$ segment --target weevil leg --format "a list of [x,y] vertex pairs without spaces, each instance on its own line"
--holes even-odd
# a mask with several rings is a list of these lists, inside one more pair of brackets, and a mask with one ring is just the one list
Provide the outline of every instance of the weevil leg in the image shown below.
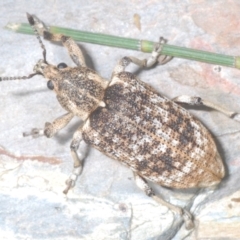
[[[167,63],[173,59],[173,56],[164,55],[160,54],[157,60],[160,65],[163,65]],[[160,37],[159,40],[159,42],[157,46],[156,44],[153,51],[157,51],[155,50],[160,47],[162,51],[162,45],[167,43],[167,39],[166,39],[162,37]]]
[[34,29],[38,32],[38,34],[44,37],[44,39],[46,39],[50,41],[62,42],[63,46],[67,48],[69,54],[72,59],[77,66],[81,66],[85,67],[86,66],[84,57],[81,50],[74,40],[72,38],[65,36],[61,34],[53,34],[49,32],[45,24],[35,16],[33,15],[28,15],[33,18],[32,25]]
[[24,132],[23,135],[24,137],[29,136],[36,138],[36,137],[45,136],[49,138],[51,137],[68,124],[73,117],[74,115],[71,113],[67,113],[54,120],[52,123],[46,122],[45,125],[44,129],[40,128],[34,128],[29,132]]
[[218,111],[237,121],[240,121],[240,114],[235,112],[230,111],[223,107],[215,104],[206,100],[203,99],[199,97],[194,97],[185,95],[181,95],[173,99],[172,100],[177,103],[185,103],[190,105],[199,106],[206,106],[213,109]]
[[53,34],[47,31],[44,31],[43,33],[44,39],[46,39],[50,41],[62,42],[63,46],[66,47],[70,56],[73,61],[77,66],[86,67],[85,59],[84,58],[81,50],[74,40],[70,37],[60,34]]
[[[74,134],[73,137],[73,139],[70,146],[71,152],[72,157],[74,162],[73,170],[66,183],[67,186],[63,192],[65,194],[67,194],[70,189],[75,186],[76,181],[79,175],[81,175],[83,167],[83,159],[84,159],[86,155],[86,151],[84,151],[84,149],[86,150],[86,147],[82,147],[86,145],[87,144],[83,141],[82,134],[82,125],[81,125]],[[80,147],[81,151],[79,155],[77,152],[77,151]]]
[[40,36],[43,36],[43,32],[46,31],[48,31],[48,27],[44,24],[44,22],[40,20],[37,16],[27,13],[27,16],[30,21],[30,23],[35,30],[37,31]]
[[[82,124],[73,135],[73,139],[70,146],[71,150],[71,154],[74,162],[74,166],[72,174],[71,174],[66,182],[67,186],[63,192],[67,194],[70,188],[74,187],[76,181],[79,175],[81,174],[82,170],[82,162],[85,157],[86,153],[84,150],[81,151],[80,156],[78,155],[77,151],[79,147],[83,149],[87,149],[80,146],[85,145],[85,143],[82,139]],[[32,128],[31,132],[27,132],[23,133],[23,136],[30,136],[30,135],[34,137],[45,136],[49,138],[51,137],[67,125],[74,116],[72,113],[67,113],[53,121],[53,123],[49,123],[49,122],[45,123],[45,125],[44,129]]]
[[146,180],[140,176],[138,174],[134,173],[136,183],[139,188],[144,191],[147,196],[151,197],[157,202],[163,205],[164,205],[174,212],[182,216],[185,223],[185,226],[188,230],[193,228],[194,226],[193,220],[192,219],[192,215],[186,210],[180,207],[179,207],[167,202],[160,197],[155,195],[154,191],[152,189],[148,184]]
[[165,42],[167,41],[163,38],[160,38],[160,39],[159,43],[155,44],[153,51],[151,55],[148,59],[139,59],[135,57],[131,56],[127,56],[121,59],[115,67],[113,71],[113,75],[115,75],[121,72],[125,71],[126,67],[131,63],[133,63],[141,67],[141,68],[144,67],[148,68],[152,67],[155,63],[159,61],[160,64],[164,64],[171,60],[173,58],[170,56],[165,56],[161,55],[162,48],[163,44],[167,43]]
[[159,65],[163,65],[167,63],[173,59],[173,56],[164,55],[160,55],[158,59],[158,61]]

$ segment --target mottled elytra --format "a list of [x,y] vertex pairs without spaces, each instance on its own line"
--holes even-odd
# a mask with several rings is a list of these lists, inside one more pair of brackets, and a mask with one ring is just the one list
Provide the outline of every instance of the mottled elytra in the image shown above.
[[[68,124],[75,115],[84,121],[74,134],[70,147],[75,168],[67,181],[66,193],[73,187],[82,171],[83,154],[79,157],[77,153],[80,144],[87,143],[108,156],[125,164],[133,171],[137,185],[149,196],[182,215],[187,228],[191,228],[193,224],[191,215],[187,210],[173,205],[156,196],[154,192],[148,185],[147,180],[171,188],[209,187],[219,183],[225,174],[223,163],[212,137],[206,128],[178,103],[186,103],[192,105],[204,105],[217,110],[240,122],[240,115],[213,104],[198,97],[182,96],[170,100],[160,94],[154,89],[140,80],[132,73],[124,70],[131,62],[142,67],[149,67],[156,63],[161,53],[162,39],[156,46],[150,58],[142,60],[132,57],[123,57],[113,70],[112,78],[108,81],[86,66],[83,55],[77,44],[69,37],[59,34],[51,34],[40,20],[34,16],[27,14],[28,19],[36,34],[43,50],[43,59],[39,60],[34,68],[34,73],[23,77],[1,77],[0,80],[10,80],[31,78],[36,75],[42,75],[47,81],[48,88],[54,91],[61,106],[66,110],[65,114],[51,123],[47,122],[43,129],[34,128],[30,133],[24,133],[24,137],[30,135],[37,137],[43,135],[51,137]],[[48,63],[46,59],[46,50],[39,36],[41,35],[48,40],[61,42],[66,48],[76,67],[70,67],[63,63],[56,66]]]

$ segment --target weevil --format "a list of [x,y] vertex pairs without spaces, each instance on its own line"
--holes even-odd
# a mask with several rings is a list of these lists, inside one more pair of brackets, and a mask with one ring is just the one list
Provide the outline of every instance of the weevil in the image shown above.
[[[175,212],[182,214],[187,228],[191,228],[193,224],[192,216],[187,210],[171,204],[156,196],[153,190],[149,186],[147,180],[163,186],[180,189],[198,187],[210,187],[218,184],[225,175],[224,166],[213,139],[208,130],[184,108],[179,103],[184,103],[199,106],[204,105],[219,111],[240,122],[240,115],[213,104],[198,97],[180,96],[170,100],[159,93],[150,86],[140,80],[133,74],[124,70],[131,62],[141,67],[149,67],[156,63],[161,53],[162,42],[156,45],[150,59],[140,60],[134,57],[125,57],[120,60],[114,69],[110,81],[105,80],[93,70],[87,67],[81,50],[72,38],[59,34],[51,34],[41,21],[33,15],[27,14],[28,20],[36,34],[43,51],[43,59],[39,60],[35,66],[32,74],[21,77],[1,77],[0,80],[29,79],[36,75],[42,75],[47,81],[47,87],[56,93],[57,100],[67,113],[51,123],[46,122],[43,129],[34,128],[31,132],[24,133],[25,136],[31,135],[37,137],[42,135],[50,138],[68,124],[74,116],[80,117],[82,123],[74,134],[70,147],[74,165],[73,171],[66,183],[65,194],[74,186],[76,181],[82,170],[82,163],[85,156],[77,153],[79,146],[85,142],[113,159],[117,160],[126,165],[133,171],[137,185],[148,195],[160,203],[165,205]],[[46,50],[39,35],[43,35],[44,39],[61,42],[66,48],[76,67],[69,67],[65,64],[53,65],[46,61]]]

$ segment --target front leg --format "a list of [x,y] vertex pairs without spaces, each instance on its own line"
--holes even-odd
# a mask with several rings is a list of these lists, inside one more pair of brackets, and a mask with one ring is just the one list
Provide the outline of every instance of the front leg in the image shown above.
[[44,39],[46,39],[50,41],[62,42],[63,46],[66,47],[70,56],[76,65],[79,66],[85,67],[86,66],[84,57],[83,56],[81,49],[79,47],[72,38],[66,36],[61,34],[54,34],[50,33],[44,23],[35,16],[33,15],[27,14],[29,21],[34,30],[40,35],[44,37]]
[[62,42],[63,46],[66,47],[70,56],[73,61],[77,66],[86,67],[85,60],[84,58],[81,50],[74,40],[70,37],[60,34],[53,34],[47,31],[44,31],[43,33],[44,39],[51,41]]
[[67,125],[73,117],[74,115],[71,113],[67,113],[53,121],[53,123],[46,122],[45,125],[44,129],[37,128],[33,128],[30,132],[24,132],[23,135],[24,137],[29,136],[31,136],[35,138],[41,136],[45,136],[49,138],[56,134],[56,133]]
[[[76,181],[78,177],[81,173],[83,167],[82,162],[85,157],[86,153],[81,146],[81,145],[85,145],[85,143],[82,139],[82,125],[81,125],[74,134],[73,139],[70,146],[72,158],[74,163],[73,166],[73,170],[66,183],[67,186],[63,192],[67,194],[70,188],[74,187]],[[45,125],[44,129],[32,128],[31,132],[27,132],[23,133],[23,136],[30,136],[37,137],[42,136],[51,137],[68,124],[73,117],[74,115],[71,113],[66,113],[66,114],[58,118],[52,123],[47,122]],[[80,146],[82,151],[78,155],[77,151]]]

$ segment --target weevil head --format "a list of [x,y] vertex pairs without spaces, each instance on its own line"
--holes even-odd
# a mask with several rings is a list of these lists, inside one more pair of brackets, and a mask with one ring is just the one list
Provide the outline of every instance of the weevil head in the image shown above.
[[33,69],[34,73],[43,75],[44,77],[44,78],[48,79],[52,79],[59,78],[59,73],[60,73],[57,67],[53,65],[47,63],[45,60],[41,59],[36,63],[36,64]]
[[49,65],[42,59],[40,59],[34,67],[33,70],[34,72],[40,74],[44,75],[44,72],[45,68]]
[[47,31],[45,26],[43,26],[42,22],[33,15],[27,14],[27,18],[35,33],[43,51],[43,59],[39,60],[33,69],[34,73],[29,74],[28,76],[16,77],[0,77],[0,81],[6,80],[27,79],[31,78],[36,75],[42,75],[47,81],[47,87],[55,92],[59,102],[68,112],[72,112],[73,114],[78,116],[84,120],[99,106],[104,106],[105,104],[103,102],[104,92],[108,84],[106,80],[102,78],[94,71],[85,67],[80,66],[73,68],[69,67],[65,64],[62,63],[56,66],[48,63],[46,59],[46,50],[44,45],[40,37],[45,32]]
[[59,102],[63,108],[84,120],[89,116],[91,112],[95,110],[98,106],[103,104],[103,99],[105,90],[109,82],[99,76],[95,71],[86,67],[69,67],[65,64],[61,63],[56,66],[47,63],[43,60],[39,60],[34,68],[34,72],[38,74],[42,74],[44,78],[48,81],[47,85],[49,89],[54,91]]

